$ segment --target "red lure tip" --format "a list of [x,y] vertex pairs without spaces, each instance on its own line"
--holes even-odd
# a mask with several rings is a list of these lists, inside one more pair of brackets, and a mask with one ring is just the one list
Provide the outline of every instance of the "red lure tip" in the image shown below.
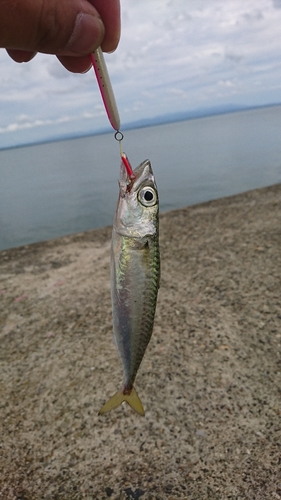
[[133,172],[133,170],[129,161],[125,153],[122,153],[121,156],[122,161],[126,169],[129,179],[132,180],[136,177],[135,176]]

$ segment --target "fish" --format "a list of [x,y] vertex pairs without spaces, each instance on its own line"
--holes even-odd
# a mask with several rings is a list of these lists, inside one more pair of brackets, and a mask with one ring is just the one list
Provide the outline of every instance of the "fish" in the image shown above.
[[102,415],[126,402],[140,415],[144,416],[145,412],[140,399],[133,385],[139,368],[152,335],[159,284],[160,276],[159,227],[159,203],[158,192],[150,161],[146,160],[132,171],[129,177],[123,162],[121,162],[119,186],[119,194],[112,233],[111,258],[111,292],[113,323],[113,336],[119,352],[123,368],[123,386],[104,405],[98,413]]

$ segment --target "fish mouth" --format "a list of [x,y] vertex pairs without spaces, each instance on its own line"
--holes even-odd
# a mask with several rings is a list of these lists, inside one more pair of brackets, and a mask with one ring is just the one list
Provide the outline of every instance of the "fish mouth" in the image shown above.
[[149,181],[155,184],[155,181],[150,161],[147,159],[134,169],[133,172],[134,175],[131,179],[128,175],[125,165],[121,161],[120,172],[120,178],[119,182],[120,188],[123,194],[126,192],[137,191],[142,183],[145,181]]

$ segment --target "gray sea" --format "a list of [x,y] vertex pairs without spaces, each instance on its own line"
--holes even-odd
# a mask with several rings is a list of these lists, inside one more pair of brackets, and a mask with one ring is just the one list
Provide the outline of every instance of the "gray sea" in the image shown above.
[[[281,182],[281,106],[274,106],[131,130],[124,132],[123,148],[134,167],[147,158],[151,160],[159,191],[161,212]],[[119,159],[119,147],[112,134],[101,135],[23,147],[0,151],[0,249],[5,249],[104,226],[112,224],[118,193]]]

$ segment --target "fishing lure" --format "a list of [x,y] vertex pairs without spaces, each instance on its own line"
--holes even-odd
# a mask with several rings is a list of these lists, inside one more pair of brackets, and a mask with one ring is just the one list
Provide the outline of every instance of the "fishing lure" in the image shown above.
[[113,128],[118,132],[120,128],[120,119],[118,110],[113,90],[107,69],[103,53],[100,47],[95,50],[95,52],[90,55],[93,68],[94,68],[95,73],[103,101],[108,118]]

